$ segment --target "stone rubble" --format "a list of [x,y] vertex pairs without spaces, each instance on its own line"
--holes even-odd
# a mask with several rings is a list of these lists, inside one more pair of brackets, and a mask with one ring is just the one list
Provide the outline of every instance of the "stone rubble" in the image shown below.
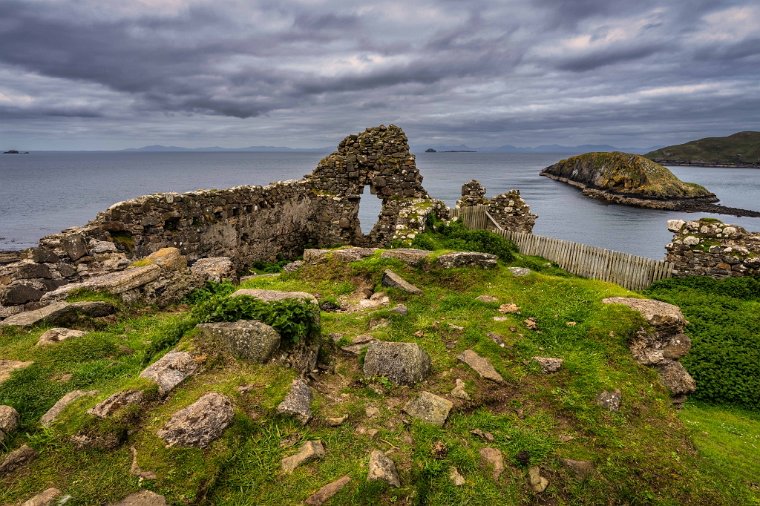
[[472,350],[465,350],[456,358],[470,367],[482,377],[500,384],[504,381],[502,376],[496,371],[488,359],[481,356]]
[[394,487],[400,487],[400,482],[395,463],[380,450],[373,450],[370,455],[368,469],[368,474],[367,479],[370,481],[380,480],[385,482]]
[[284,474],[291,474],[297,467],[319,459],[323,458],[325,454],[325,450],[321,441],[317,440],[318,441],[308,441],[304,443],[297,453],[291,456],[286,457],[281,460],[281,468]]
[[212,392],[206,394],[189,406],[175,413],[157,434],[169,446],[191,446],[201,448],[205,448],[212,442],[220,437],[225,429],[232,421],[234,414],[232,401],[226,396]]

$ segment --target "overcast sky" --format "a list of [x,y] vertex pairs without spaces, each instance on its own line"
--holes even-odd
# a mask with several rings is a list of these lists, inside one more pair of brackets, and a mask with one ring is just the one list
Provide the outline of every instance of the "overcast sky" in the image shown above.
[[619,146],[654,146],[760,128],[760,2],[708,0],[446,0],[357,1],[141,0],[0,0],[0,148],[37,149],[116,149],[152,144],[237,147],[255,145],[303,147],[332,146],[347,134],[382,123],[402,126],[415,146],[466,143],[471,146],[607,143]]

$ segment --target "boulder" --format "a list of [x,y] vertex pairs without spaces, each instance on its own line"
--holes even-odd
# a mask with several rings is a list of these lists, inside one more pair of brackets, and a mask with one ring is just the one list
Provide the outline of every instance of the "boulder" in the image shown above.
[[291,416],[295,418],[305,425],[311,419],[312,415],[311,409],[312,393],[311,389],[304,379],[298,378],[292,382],[290,390],[283,401],[277,406],[277,412],[287,416]]
[[61,240],[61,245],[64,251],[73,262],[87,255],[87,246],[83,234],[65,234]]
[[147,490],[141,490],[141,491],[131,494],[112,506],[166,506],[167,502],[163,496]]
[[22,305],[31,302],[40,301],[45,291],[31,284],[19,283],[7,287],[0,291],[0,304],[10,306]]
[[36,310],[28,311],[11,316],[0,322],[0,327],[7,326],[12,326],[29,327],[38,324],[67,325],[77,321],[81,316],[92,317],[101,317],[110,315],[116,312],[116,307],[112,304],[100,301],[84,301],[75,303],[63,302],[56,302]]
[[304,503],[308,506],[321,506],[336,494],[352,480],[348,475],[345,475],[340,478],[324,486],[306,499]]
[[411,266],[420,266],[431,253],[430,251],[406,248],[394,249],[386,250],[381,253],[381,258],[390,258],[399,260],[404,263]]
[[456,358],[469,366],[478,373],[481,377],[499,383],[504,382],[503,378],[493,367],[489,360],[479,355],[472,350],[466,350]]
[[436,395],[429,392],[423,391],[420,395],[406,404],[403,409],[407,413],[413,417],[438,426],[443,426],[453,405],[451,401]]
[[294,455],[286,457],[281,460],[281,466],[283,473],[290,474],[299,466],[324,457],[325,453],[324,447],[321,441],[317,440],[318,441],[308,441],[302,445],[298,452]]
[[94,255],[99,255],[109,253],[117,253],[118,249],[114,243],[109,241],[95,240],[90,240],[90,252]]
[[262,289],[240,289],[229,295],[232,297],[243,296],[247,296],[255,298],[264,302],[271,302],[292,299],[297,299],[306,302],[317,304],[317,299],[311,294],[304,292],[297,292],[281,291]]
[[115,393],[99,403],[95,406],[87,411],[89,414],[103,419],[108,417],[120,409],[130,405],[139,404],[143,401],[144,395],[143,391],[137,390],[126,390]]
[[690,394],[696,391],[696,382],[680,362],[670,361],[657,368],[663,383],[670,391],[672,395],[676,398]]
[[64,409],[69,405],[82,397],[96,395],[97,391],[93,390],[89,391],[75,390],[66,394],[60,399],[44,414],[42,416],[40,420],[40,424],[45,427],[50,426],[57,418]]
[[280,346],[280,334],[270,326],[258,321],[240,320],[236,322],[223,322],[199,324],[195,327],[199,330],[200,336],[204,341],[210,341],[217,344],[237,357],[259,363],[265,363]]
[[426,378],[430,372],[431,368],[430,356],[416,343],[378,341],[370,345],[366,354],[363,369],[365,376],[383,376],[397,384],[412,385]]
[[49,279],[53,277],[50,269],[47,265],[29,260],[23,260],[13,266],[16,272],[14,277],[17,279]]
[[140,377],[152,380],[158,384],[159,390],[159,394],[163,396],[167,394],[188,377],[195,373],[198,369],[198,365],[190,354],[186,352],[181,352],[173,351],[168,353],[144,370],[140,375]]
[[37,346],[47,345],[57,343],[72,338],[83,337],[86,333],[82,331],[59,327],[54,327],[42,334],[38,340]]
[[229,398],[214,392],[206,394],[189,406],[175,413],[171,418],[157,434],[162,439],[170,446],[189,446],[204,448],[221,436],[223,432],[232,421],[234,414],[233,404]]
[[379,480],[384,481],[394,487],[400,487],[400,482],[396,468],[395,463],[380,450],[373,450],[370,455],[367,480],[372,481]]
[[0,405],[0,444],[4,441],[7,435],[14,431],[18,426],[19,420],[20,418],[18,413],[15,408],[5,405]]
[[498,257],[492,254],[476,252],[454,252],[440,255],[436,260],[437,265],[445,269],[465,267],[495,268],[498,264]]
[[37,456],[37,452],[29,446],[24,445],[8,453],[0,464],[0,477],[8,474],[22,467],[31,461]]
[[21,506],[52,506],[55,502],[57,498],[61,495],[61,491],[59,489],[51,487],[38,494],[21,504]]
[[29,361],[4,360],[0,359],[0,385],[4,382],[9,379],[13,371],[26,368],[33,364],[33,362]]
[[640,313],[649,324],[659,328],[668,327],[681,329],[687,323],[679,307],[674,305],[659,301],[648,299],[644,299],[624,297],[612,297],[601,300],[606,304],[620,304],[625,305]]
[[563,359],[558,358],[544,357],[539,357],[537,356],[532,359],[539,364],[544,374],[550,374],[559,371],[563,363]]
[[220,282],[227,280],[236,280],[236,272],[232,260],[228,257],[210,257],[197,260],[191,267],[191,272],[205,281]]
[[385,269],[382,281],[383,286],[398,288],[403,291],[412,294],[421,294],[422,290],[407,281],[390,269]]
[[138,261],[151,265],[156,265],[165,270],[181,270],[187,268],[187,260],[176,247],[168,247],[162,248],[150,254],[146,257]]

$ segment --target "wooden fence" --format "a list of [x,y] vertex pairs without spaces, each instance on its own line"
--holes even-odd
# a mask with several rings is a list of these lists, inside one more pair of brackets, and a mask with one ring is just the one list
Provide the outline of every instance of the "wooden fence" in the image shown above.
[[489,214],[486,206],[475,206],[451,210],[452,217],[458,217],[468,228],[475,229],[489,230],[513,241],[519,248],[521,253],[545,258],[555,263],[567,271],[580,276],[612,282],[632,290],[643,290],[658,280],[671,277],[673,268],[672,263],[629,254],[565,240],[502,229]]

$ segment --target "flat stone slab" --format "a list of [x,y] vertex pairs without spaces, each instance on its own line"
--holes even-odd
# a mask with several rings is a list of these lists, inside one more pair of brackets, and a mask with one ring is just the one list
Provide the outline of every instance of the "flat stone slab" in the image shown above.
[[83,397],[96,395],[98,391],[94,390],[89,391],[75,390],[66,394],[53,405],[40,419],[40,424],[45,427],[50,426],[67,406],[79,399]]
[[157,264],[143,266],[130,268],[122,271],[117,271],[93,277],[81,282],[67,284],[45,294],[42,299],[44,301],[50,301],[61,300],[65,298],[74,291],[82,289],[87,289],[97,291],[105,291],[114,294],[119,294],[136,289],[158,279],[161,274],[162,268]]
[[639,312],[645,319],[650,324],[656,327],[681,327],[687,323],[679,307],[674,305],[659,301],[648,299],[643,299],[624,297],[612,297],[601,300],[606,304],[620,304],[625,305]]
[[0,464],[0,476],[3,476],[14,471],[27,464],[37,456],[37,452],[26,444],[7,454]]
[[5,360],[0,360],[0,384],[4,382],[9,379],[13,371],[23,369],[33,364],[33,362],[29,361]]
[[168,446],[189,446],[201,448],[206,448],[210,443],[219,438],[233,419],[234,413],[232,401],[226,396],[212,392],[205,395],[189,406],[175,413],[162,429],[158,431],[157,435],[166,442]]
[[445,269],[465,267],[495,268],[498,264],[498,257],[492,254],[476,252],[454,252],[440,255],[436,260],[437,265]]
[[325,456],[325,450],[321,441],[317,440],[318,441],[308,441],[304,443],[296,454],[286,457],[281,460],[281,467],[284,474],[291,474],[298,466],[303,465],[312,461],[320,459]]
[[159,394],[163,396],[167,394],[188,377],[195,373],[198,369],[198,365],[189,353],[172,351],[163,356],[163,357],[148,367],[140,374],[140,377],[152,380],[158,384],[159,390]]
[[277,412],[284,415],[291,416],[295,418],[305,425],[312,417],[311,407],[312,395],[311,387],[301,378],[294,380],[288,393],[283,401],[277,406]]
[[397,249],[386,250],[381,253],[381,258],[390,258],[399,260],[404,263],[411,266],[419,266],[430,256],[431,252],[426,250],[407,248],[399,248]]
[[139,404],[143,401],[144,393],[139,390],[125,390],[114,394],[102,401],[92,408],[87,411],[87,413],[102,419],[107,418],[120,409],[130,405]]
[[297,292],[281,291],[262,289],[240,289],[229,295],[232,297],[243,296],[247,296],[255,298],[264,302],[272,302],[291,299],[301,300],[305,302],[317,303],[317,299],[311,294],[304,292]]
[[390,269],[385,269],[382,281],[383,286],[397,288],[405,292],[412,294],[421,294],[422,290],[407,281]]
[[370,455],[367,480],[372,481],[380,480],[384,481],[394,487],[400,487],[400,482],[396,468],[395,463],[380,450],[373,450]]
[[324,486],[306,499],[304,503],[308,506],[321,506],[336,494],[352,480],[348,475],[345,475],[340,478]]
[[303,256],[304,262],[309,263],[317,263],[328,258],[333,258],[343,262],[350,262],[357,261],[372,255],[378,250],[376,248],[372,248],[350,247],[351,248],[331,249],[308,249],[304,251]]
[[472,350],[466,350],[456,358],[469,366],[478,373],[481,377],[499,383],[503,382],[503,377],[497,372],[488,359],[481,356]]
[[513,276],[518,277],[523,277],[528,275],[532,272],[529,268],[521,267],[516,267],[512,266],[514,267],[508,267],[508,269],[512,274]]
[[21,504],[21,506],[51,506],[55,504],[55,500],[60,496],[62,492],[59,489],[51,487],[38,494]]
[[82,331],[60,327],[56,327],[50,329],[41,335],[36,346],[40,346],[52,344],[64,341],[71,338],[83,337],[86,333]]
[[397,384],[412,385],[421,381],[430,373],[431,365],[430,356],[416,343],[378,341],[370,344],[366,354],[363,368],[364,376],[383,376]]
[[407,413],[413,417],[438,426],[443,426],[447,419],[450,411],[453,406],[452,402],[442,397],[436,395],[429,392],[423,391],[420,395],[406,404],[403,409]]
[[192,273],[205,281],[221,282],[225,280],[232,280],[236,279],[236,272],[232,260],[228,257],[208,257],[197,260],[190,268]]
[[116,312],[116,307],[112,304],[100,301],[84,301],[71,303],[62,301],[56,302],[36,310],[28,311],[13,315],[0,322],[0,327],[11,326],[29,327],[40,323],[59,325],[65,325],[74,321],[81,315],[92,317],[100,317],[107,316]]
[[147,490],[141,490],[141,491],[131,494],[117,503],[114,503],[113,506],[166,506],[167,502],[163,496]]
[[279,333],[270,326],[258,321],[240,320],[235,322],[221,322],[200,324],[196,326],[202,339],[213,342],[237,357],[259,363],[265,363],[279,347],[281,339]]
[[618,411],[620,408],[622,399],[622,395],[620,390],[615,390],[613,391],[604,391],[597,396],[597,404],[606,409],[610,411]]

